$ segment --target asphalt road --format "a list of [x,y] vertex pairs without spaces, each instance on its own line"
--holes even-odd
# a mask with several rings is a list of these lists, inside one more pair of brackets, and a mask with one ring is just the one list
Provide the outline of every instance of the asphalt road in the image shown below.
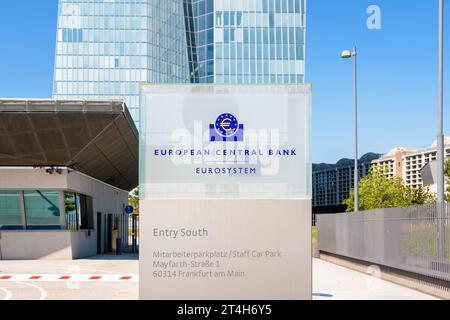
[[[131,300],[138,299],[138,257],[134,255],[123,255],[121,256],[100,256],[88,259],[69,261],[0,261],[0,299],[23,300],[47,299],[54,300]],[[29,277],[33,275],[43,276],[43,280],[31,281],[22,280],[17,282],[12,278],[6,281],[1,280],[1,275],[13,275],[20,276],[25,274]],[[61,281],[59,277],[71,277],[67,280]],[[119,280],[128,278],[134,276],[129,280]],[[50,277],[52,281],[44,281]],[[92,278],[98,280],[90,280]]]
[[[116,299],[125,300],[131,300],[138,299],[138,257],[134,255],[123,255],[121,256],[100,256],[89,259],[70,261],[0,261],[0,299],[13,300],[35,300],[39,299],[62,300],[112,300]],[[358,272],[323,261],[314,259],[313,264],[313,285],[314,299],[319,300],[378,300],[382,299],[393,300],[425,300],[436,299],[431,296]],[[38,279],[28,280],[34,276],[42,277]],[[70,277],[69,280],[60,280],[61,277]],[[8,275],[12,278],[1,280]]]

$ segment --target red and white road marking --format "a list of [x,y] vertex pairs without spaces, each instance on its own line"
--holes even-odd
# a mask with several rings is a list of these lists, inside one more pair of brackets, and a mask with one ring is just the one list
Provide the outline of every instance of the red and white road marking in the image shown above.
[[139,275],[113,275],[109,274],[105,275],[85,274],[0,274],[0,282],[63,282],[129,282],[139,282]]

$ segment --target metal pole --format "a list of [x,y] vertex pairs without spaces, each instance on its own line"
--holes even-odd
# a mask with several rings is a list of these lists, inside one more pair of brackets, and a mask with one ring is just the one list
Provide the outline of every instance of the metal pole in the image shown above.
[[136,253],[137,245],[137,238],[136,221],[137,217],[138,216],[134,215],[132,217],[132,252],[135,253]]
[[438,243],[439,259],[445,259],[445,231],[444,224],[445,196],[444,163],[445,159],[444,150],[443,116],[443,71],[444,63],[443,59],[444,51],[444,0],[439,0],[439,60],[438,83],[438,125],[437,148],[437,191],[438,197],[437,206],[438,228]]
[[354,68],[354,119],[355,141],[355,157],[354,180],[354,202],[355,212],[359,212],[359,179],[358,156],[358,103],[357,80],[357,50],[355,45],[353,50]]

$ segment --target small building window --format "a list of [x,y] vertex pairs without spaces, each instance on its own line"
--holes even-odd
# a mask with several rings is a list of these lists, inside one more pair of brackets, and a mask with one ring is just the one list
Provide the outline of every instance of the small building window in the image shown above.
[[65,192],[65,200],[66,222],[66,230],[90,230],[94,229],[93,204],[92,197],[86,195],[68,192]]
[[23,228],[22,223],[21,195],[19,191],[12,191],[0,190],[0,230],[15,230]]
[[60,219],[59,196],[59,191],[47,191],[33,190],[24,192],[25,208],[27,229],[60,229]]
[[65,197],[65,201],[66,223],[66,228],[70,230],[77,230],[78,228],[78,219],[77,214],[76,201],[75,194],[73,193],[65,192],[64,197]]

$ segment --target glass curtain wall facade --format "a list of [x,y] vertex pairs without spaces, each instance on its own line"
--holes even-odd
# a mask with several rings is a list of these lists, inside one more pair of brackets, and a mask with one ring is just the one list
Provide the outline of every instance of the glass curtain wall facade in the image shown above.
[[247,84],[258,84],[279,83],[283,84],[304,82],[306,7],[306,0],[184,0],[184,5],[191,76],[192,83]]
[[54,97],[64,99],[120,99],[125,101],[133,118],[138,121],[139,83],[179,83],[262,84],[276,83],[283,84],[304,82],[305,50],[306,0],[59,0],[59,9],[54,89]]
[[53,94],[56,99],[119,99],[125,101],[134,120],[138,122],[139,92],[139,83],[166,82],[189,82],[189,77],[183,7],[181,0],[59,0],[57,40]]

